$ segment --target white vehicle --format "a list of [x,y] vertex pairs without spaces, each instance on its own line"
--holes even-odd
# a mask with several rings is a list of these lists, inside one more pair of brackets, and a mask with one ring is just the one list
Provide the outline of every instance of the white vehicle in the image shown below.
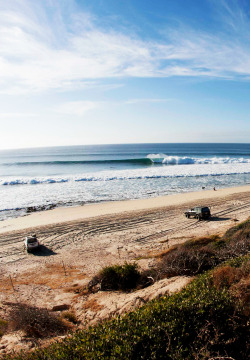
[[38,249],[39,245],[39,243],[35,234],[34,235],[28,236],[25,238],[24,243],[24,248],[28,251],[26,252],[30,252],[34,250]]

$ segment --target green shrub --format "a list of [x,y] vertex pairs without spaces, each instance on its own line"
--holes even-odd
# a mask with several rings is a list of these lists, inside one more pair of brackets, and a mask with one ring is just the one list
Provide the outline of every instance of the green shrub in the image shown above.
[[132,264],[125,263],[124,265],[118,265],[106,267],[102,269],[98,276],[99,281],[101,284],[101,290],[120,290],[127,291],[135,288],[140,277],[140,274],[138,270],[138,266],[136,263]]

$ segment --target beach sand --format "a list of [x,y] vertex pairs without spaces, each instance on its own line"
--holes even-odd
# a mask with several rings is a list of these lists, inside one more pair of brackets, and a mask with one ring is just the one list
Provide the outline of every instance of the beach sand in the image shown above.
[[153,198],[136,200],[118,201],[73,207],[63,207],[41,212],[33,213],[27,216],[7,220],[0,222],[0,233],[2,233],[17,230],[27,229],[31,227],[36,227],[84,219],[101,216],[134,211],[147,210],[163,207],[181,205],[189,202],[203,200],[209,201],[231,195],[236,195],[240,193],[250,192],[250,185],[238,187],[230,188],[215,190],[217,191],[212,190],[184,193]]
[[[136,261],[141,268],[152,267],[155,261],[154,255],[166,250],[171,246],[185,241],[191,238],[216,234],[220,235],[240,221],[246,220],[250,214],[250,186],[186,193],[149,199],[104,203],[71,208],[60,208],[0,222],[0,317],[4,315],[6,301],[23,302],[51,309],[54,305],[68,304],[82,322],[93,323],[101,319],[130,310],[142,304],[149,299],[179,289],[191,279],[183,277],[165,279],[149,288],[137,291],[132,295],[110,292],[100,292],[80,297],[77,291],[89,282],[94,275],[104,266]],[[211,208],[212,218],[208,221],[200,221],[186,218],[183,213],[185,209],[197,205],[207,206]],[[26,235],[33,232],[37,234],[41,247],[38,253],[28,254],[23,250],[23,240]],[[7,350],[14,346],[24,346],[19,337],[16,344],[13,339],[5,344]],[[137,302],[142,297],[142,303]]]

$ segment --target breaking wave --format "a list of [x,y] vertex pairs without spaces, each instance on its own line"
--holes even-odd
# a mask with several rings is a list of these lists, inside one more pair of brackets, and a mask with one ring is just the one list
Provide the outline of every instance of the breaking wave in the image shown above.
[[151,154],[147,155],[148,160],[149,159],[154,163],[166,165],[182,165],[203,164],[235,164],[250,163],[250,159],[249,158],[245,158],[217,157],[208,158],[188,157],[170,156],[163,154]]
[[160,165],[182,165],[205,164],[235,164],[250,163],[250,159],[242,157],[241,158],[231,157],[212,157],[202,158],[196,157],[176,156],[172,156],[164,154],[148,154],[146,157],[142,158],[116,159],[98,160],[80,160],[44,161],[33,161],[35,162],[28,161],[9,163],[5,163],[1,165],[6,166],[16,166],[20,167],[31,166],[51,166],[70,165],[90,165],[107,164],[105,165],[120,164],[143,165],[147,166],[155,164]]

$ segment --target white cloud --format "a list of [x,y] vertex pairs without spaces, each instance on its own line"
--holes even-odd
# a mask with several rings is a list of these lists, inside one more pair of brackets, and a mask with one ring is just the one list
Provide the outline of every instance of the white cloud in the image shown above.
[[93,109],[97,107],[97,102],[87,101],[74,101],[70,102],[67,102],[55,107],[54,111],[57,113],[67,115],[79,116],[79,117],[83,116],[86,112]]
[[[11,6],[8,1],[0,3],[0,93],[21,93],[51,89],[67,90],[80,88],[97,80],[127,77],[157,77],[178,76],[243,77],[249,78],[250,72],[250,42],[246,37],[240,40],[238,31],[230,32],[230,37],[223,34],[214,35],[195,31],[185,28],[168,34],[168,40],[159,42],[142,40],[138,37],[98,28],[90,14],[76,12],[73,1],[69,1],[67,21],[63,18],[66,16],[59,4],[48,1],[11,0]],[[234,11],[225,2],[227,11],[223,13],[225,24],[230,25],[231,30],[238,27]],[[237,14],[241,14],[239,25],[242,33],[249,28],[249,22],[239,9]],[[50,15],[45,5],[50,6]]]

